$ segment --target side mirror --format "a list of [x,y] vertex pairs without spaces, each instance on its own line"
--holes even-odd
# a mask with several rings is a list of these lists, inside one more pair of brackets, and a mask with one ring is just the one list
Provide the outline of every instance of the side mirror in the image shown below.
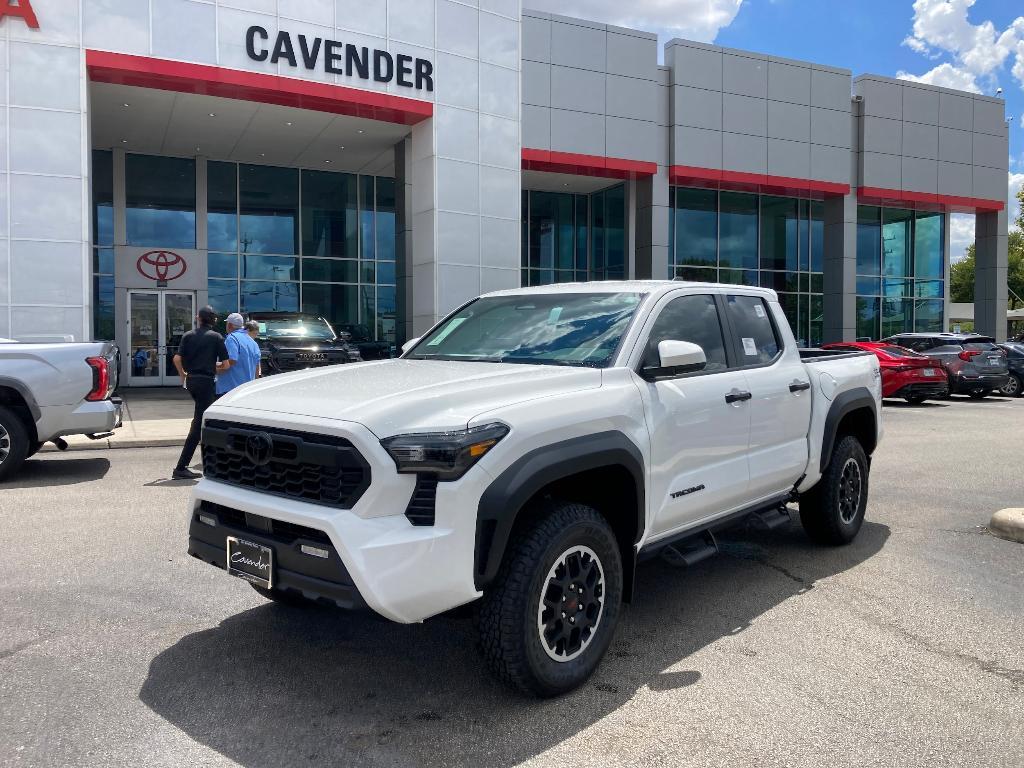
[[418,337],[407,340],[401,347],[401,351],[403,355],[404,354],[414,347],[418,343],[421,338]]
[[703,348],[691,342],[676,340],[664,340],[658,343],[659,366],[642,368],[641,375],[648,380],[654,380],[682,375],[699,371],[704,369],[706,365],[706,358]]

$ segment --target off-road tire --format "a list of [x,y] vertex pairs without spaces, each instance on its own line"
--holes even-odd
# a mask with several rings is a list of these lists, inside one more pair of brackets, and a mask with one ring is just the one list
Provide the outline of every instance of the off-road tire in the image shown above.
[[299,593],[290,590],[286,591],[279,590],[275,588],[268,589],[250,582],[250,586],[258,593],[265,598],[272,601],[286,605],[306,607],[316,605],[313,601],[307,599]]
[[[801,495],[799,506],[801,523],[808,536],[816,543],[835,546],[851,543],[857,535],[863,523],[868,495],[869,462],[861,444],[855,437],[848,435],[838,440],[834,446],[829,463],[821,479],[812,489]],[[849,495],[850,474],[854,474],[849,468],[851,461],[856,467],[856,472],[859,478],[859,488],[856,503],[852,504]]]
[[20,467],[26,458],[30,447],[28,432],[23,421],[17,413],[6,407],[0,407],[0,482],[12,476]]
[[[622,560],[616,537],[605,518],[589,506],[568,502],[553,502],[543,514],[513,536],[493,585],[485,591],[476,618],[481,651],[490,670],[505,683],[525,693],[541,697],[550,697],[565,693],[584,683],[594,671],[611,643],[621,607],[623,585]],[[594,553],[602,577],[601,604],[598,622],[585,644],[568,660],[553,659],[540,631],[542,595],[550,596],[553,571],[565,555],[578,547]]]

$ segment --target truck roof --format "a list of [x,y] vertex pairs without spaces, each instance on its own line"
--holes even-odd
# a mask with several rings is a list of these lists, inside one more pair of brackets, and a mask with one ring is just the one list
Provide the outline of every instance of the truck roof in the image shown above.
[[482,295],[491,296],[573,293],[635,293],[658,294],[681,288],[729,289],[749,295],[760,295],[771,300],[777,300],[777,294],[773,289],[742,285],[674,280],[624,280],[622,281],[598,281],[555,283],[542,286],[526,287],[490,292]]

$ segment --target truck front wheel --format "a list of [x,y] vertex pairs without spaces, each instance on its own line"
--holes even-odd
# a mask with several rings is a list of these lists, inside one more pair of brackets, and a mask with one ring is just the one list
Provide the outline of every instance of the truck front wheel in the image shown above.
[[835,444],[829,463],[821,479],[812,489],[801,495],[799,505],[801,522],[805,531],[812,540],[818,543],[832,545],[847,544],[855,538],[863,523],[868,495],[869,463],[862,446],[855,437],[847,435]]
[[29,439],[25,425],[16,413],[8,408],[0,407],[0,482],[10,476],[19,468],[26,458],[29,448]]
[[523,530],[512,541],[494,585],[484,594],[477,617],[481,648],[490,669],[503,681],[526,693],[548,698],[577,688],[593,673],[611,642],[620,611],[623,584],[622,561],[615,536],[607,522],[594,508],[574,503],[554,503],[550,512]]

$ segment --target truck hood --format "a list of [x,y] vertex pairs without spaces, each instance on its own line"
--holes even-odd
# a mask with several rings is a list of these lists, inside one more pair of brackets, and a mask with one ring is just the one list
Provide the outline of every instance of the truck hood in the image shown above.
[[477,415],[512,404],[601,386],[601,370],[558,366],[397,359],[331,366],[261,379],[238,388],[220,398],[210,411],[211,416],[222,406],[359,422],[381,438],[405,432],[463,429]]

